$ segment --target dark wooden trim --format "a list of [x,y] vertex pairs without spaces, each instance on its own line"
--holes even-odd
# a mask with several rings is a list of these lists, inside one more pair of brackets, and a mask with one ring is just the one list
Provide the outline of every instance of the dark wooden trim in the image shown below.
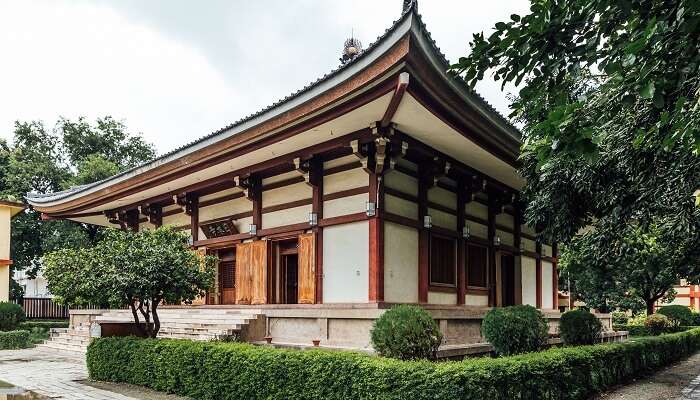
[[418,204],[418,197],[412,195],[408,193],[406,193],[400,190],[394,189],[390,187],[385,187],[385,194],[388,195],[402,199],[411,202]]
[[384,212],[383,216],[385,221],[394,223],[413,228],[417,229],[421,229],[421,225],[419,221],[406,217],[400,215],[387,212]]
[[5,259],[0,259],[0,266],[8,266],[13,264],[13,260]]
[[468,244],[474,244],[483,246],[489,248],[491,243],[486,239],[472,235],[466,240],[467,245]]
[[190,200],[189,198],[191,212],[190,213],[191,224],[190,229],[193,242],[199,241],[199,199],[197,196],[193,196]]
[[423,226],[424,217],[428,214],[427,203],[428,201],[427,196],[429,187],[432,183],[432,177],[429,176],[425,165],[419,163],[418,180],[418,211],[419,233],[419,247],[418,251],[419,255],[419,269],[418,273],[419,283],[418,288],[419,294],[418,299],[420,303],[428,303],[428,297],[430,258],[429,248],[430,242],[430,231]]
[[281,181],[270,183],[266,185],[263,185],[262,190],[267,191],[276,189],[296,184],[305,182],[304,176],[296,176]]
[[446,213],[453,215],[457,215],[457,210],[445,206],[434,202],[428,201],[427,204],[428,208],[432,209]]
[[487,288],[478,287],[474,286],[469,286],[465,289],[467,294],[476,295],[483,295],[488,296],[489,292],[489,289]]
[[220,238],[205,239],[194,242],[193,247],[210,247],[244,240],[249,239],[253,236],[246,232],[233,235],[218,237]]
[[329,169],[324,170],[324,176],[328,176],[339,173],[363,167],[362,166],[362,164],[358,161],[353,161],[346,164],[328,168]]
[[[271,206],[264,207],[262,210],[263,215],[264,214],[284,210],[292,208],[299,207],[307,205],[313,205],[313,199],[301,199],[289,202]],[[312,209],[313,211],[313,206]]]
[[380,123],[381,127],[386,127],[390,124],[393,117],[401,101],[409,83],[409,74],[406,72],[402,72],[399,76],[397,80],[398,81],[395,89],[389,104],[382,118]]
[[[312,190],[312,212],[316,213],[318,220],[323,219],[324,195],[324,178],[323,160],[318,156],[314,156],[310,163],[309,180]],[[323,302],[323,228],[317,226],[313,228],[315,233],[315,242],[314,251],[315,263],[314,302],[318,304]]]
[[522,215],[520,207],[516,206],[515,209],[515,214],[513,218],[514,222],[513,230],[514,240],[514,247],[520,251],[522,242],[521,238],[522,234],[521,229]]
[[521,232],[521,237],[535,242],[537,241],[537,237],[529,234],[525,232]]
[[471,222],[477,223],[486,226],[488,226],[488,220],[475,216],[469,215],[471,214],[466,214],[465,217],[465,219]]
[[510,227],[503,225],[497,224],[496,227],[497,230],[512,234],[514,235],[515,233],[514,229],[511,227]]
[[236,192],[238,193],[233,193],[219,197],[203,201],[200,202],[200,208],[208,207],[214,205],[222,203],[228,201],[243,197],[244,196],[243,192]]
[[368,185],[363,187],[353,188],[332,193],[326,194],[322,197],[324,202],[352,196],[368,193],[369,189]]
[[521,250],[520,253],[521,256],[524,256],[536,259],[540,259],[541,257],[541,255],[536,252],[534,252],[526,250]]
[[[457,230],[458,234],[457,245],[457,273],[458,289],[457,304],[462,306],[465,302],[466,286],[466,260],[465,241],[462,232],[465,225],[466,194],[464,190],[459,190],[457,193]],[[462,187],[464,182],[458,182],[458,186]]]
[[270,228],[263,229],[258,231],[258,237],[265,237],[269,235],[276,235],[282,233],[286,233],[294,231],[304,230],[310,228],[308,221],[303,223],[299,223]]
[[356,213],[340,216],[325,218],[319,221],[319,226],[324,227],[356,222],[365,221],[368,219],[365,212]]
[[496,271],[497,265],[496,252],[497,250],[493,244],[496,233],[496,216],[493,203],[492,202],[491,196],[489,196],[488,217],[487,234],[488,238],[488,265],[487,282],[489,289],[489,301],[488,305],[492,307],[496,306],[498,302],[497,297],[497,287],[498,283],[496,280],[497,276]]
[[454,293],[458,293],[458,288],[455,286],[442,286],[431,283],[429,286],[428,291],[431,292]]

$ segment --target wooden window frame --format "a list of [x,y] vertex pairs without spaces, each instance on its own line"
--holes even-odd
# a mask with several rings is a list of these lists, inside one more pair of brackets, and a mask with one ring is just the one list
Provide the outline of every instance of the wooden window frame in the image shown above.
[[[489,288],[488,274],[489,266],[489,259],[491,247],[479,241],[473,241],[469,240],[464,242],[464,254],[465,254],[463,267],[465,270],[465,277],[467,293],[476,294],[488,294]],[[475,246],[486,250],[486,254],[484,270],[484,286],[470,285],[469,277],[470,277],[469,271],[470,255],[469,246]]]
[[[457,250],[458,242],[456,238],[445,235],[430,232],[429,236],[428,255],[428,274],[429,288],[434,291],[456,292],[458,287],[457,269],[458,259],[457,261],[458,255]],[[433,282],[432,279],[432,273],[433,267],[432,263],[433,245],[433,238],[435,237],[450,241],[453,245],[453,271],[454,283],[450,284],[449,283]]]

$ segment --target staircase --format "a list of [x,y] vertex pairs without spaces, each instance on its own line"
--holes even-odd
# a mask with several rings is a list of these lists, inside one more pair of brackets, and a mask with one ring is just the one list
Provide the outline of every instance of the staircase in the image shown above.
[[[161,327],[157,337],[162,338],[185,339],[201,341],[207,341],[240,335],[247,326],[257,320],[258,316],[262,314],[261,310],[247,309],[201,308],[163,308],[158,311]],[[38,347],[85,353],[90,340],[89,333],[89,326],[80,325],[75,327],[60,329],[52,329],[50,338]],[[133,317],[130,310],[111,310],[94,317],[95,322],[112,323],[133,323]]]

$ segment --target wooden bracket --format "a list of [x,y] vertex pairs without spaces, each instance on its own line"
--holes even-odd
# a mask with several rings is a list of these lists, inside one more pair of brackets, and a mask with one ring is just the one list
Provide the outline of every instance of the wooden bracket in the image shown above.
[[360,162],[363,169],[367,172],[371,172],[369,169],[369,157],[367,156],[368,152],[367,146],[362,144],[358,140],[354,140],[350,142],[350,146],[352,149],[353,154]]
[[302,160],[298,157],[293,160],[295,170],[303,176],[304,180],[307,184],[310,184],[310,174],[311,166],[309,160]]
[[149,222],[150,223],[157,227],[162,226],[162,206],[158,205],[150,204],[144,204],[139,207],[140,214],[141,214],[147,217]]
[[118,214],[116,211],[112,210],[108,210],[104,212],[104,215],[108,218],[108,222],[112,224],[119,225],[120,229],[124,229],[126,228],[126,224],[124,220],[120,219],[121,214]]
[[392,97],[388,106],[380,122],[380,126],[385,127],[389,126],[399,106],[409,84],[410,76],[408,72],[402,72],[399,76],[397,81],[397,85],[393,93]]

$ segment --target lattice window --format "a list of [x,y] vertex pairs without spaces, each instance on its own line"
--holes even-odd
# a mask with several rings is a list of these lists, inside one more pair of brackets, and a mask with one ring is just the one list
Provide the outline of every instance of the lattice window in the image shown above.
[[235,288],[235,261],[220,261],[219,264],[220,276],[222,288],[226,289],[230,289]]
[[456,253],[455,240],[451,238],[443,237],[435,235],[431,235],[430,250],[430,279],[431,283],[454,286],[456,283]]
[[466,270],[467,286],[484,288],[487,287],[487,276],[488,254],[488,249],[484,246],[473,244],[466,244]]

